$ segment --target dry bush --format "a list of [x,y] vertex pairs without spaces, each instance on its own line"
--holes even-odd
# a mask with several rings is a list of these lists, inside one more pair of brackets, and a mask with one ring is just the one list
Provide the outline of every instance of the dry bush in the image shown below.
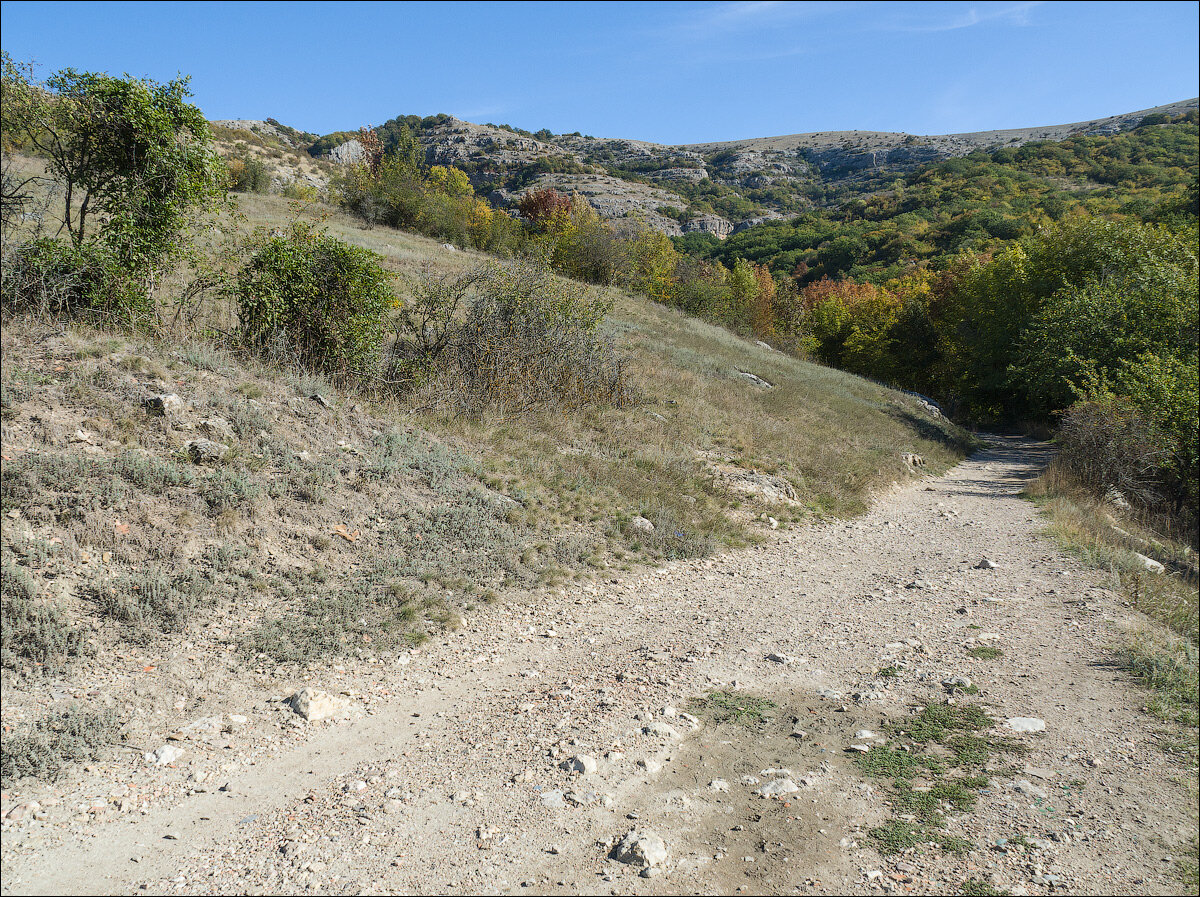
[[[432,403],[474,413],[493,408],[509,414],[548,408],[570,412],[584,407],[625,406],[633,401],[626,361],[599,327],[612,306],[587,286],[555,277],[545,265],[529,262],[493,263],[453,278],[424,276],[399,329],[387,366],[399,384],[414,385],[420,378],[434,381]],[[462,305],[468,305],[461,323],[454,318]]]

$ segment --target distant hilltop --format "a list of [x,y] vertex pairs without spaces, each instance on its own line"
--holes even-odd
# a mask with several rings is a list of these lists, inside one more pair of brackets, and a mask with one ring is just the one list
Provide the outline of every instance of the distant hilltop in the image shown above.
[[[1197,114],[1200,98],[1083,122],[943,135],[924,135],[871,131],[828,131],[675,146],[624,138],[601,138],[579,134],[533,133],[505,125],[471,123],[448,115],[394,118],[379,128],[385,137],[404,126],[418,137],[429,164],[452,165],[467,172],[476,190],[498,207],[510,206],[528,191],[546,188],[582,195],[605,219],[637,221],[674,236],[698,231],[722,238],[761,222],[791,215],[821,201],[822,194],[835,185],[904,175],[922,165],[968,155],[972,152],[1087,136],[1108,136]],[[213,121],[226,143],[247,132],[276,153],[286,149],[297,155],[296,171],[286,173],[318,187],[327,179],[329,164],[346,164],[360,158],[361,148],[352,131],[318,137],[269,119]]]

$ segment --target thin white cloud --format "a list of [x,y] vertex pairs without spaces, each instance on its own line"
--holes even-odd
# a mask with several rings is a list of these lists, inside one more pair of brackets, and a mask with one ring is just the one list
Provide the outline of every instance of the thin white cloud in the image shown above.
[[[1040,0],[1028,2],[1001,4],[973,4],[964,9],[956,9],[950,16],[940,15],[922,20],[909,16],[883,21],[879,26],[884,30],[919,33],[930,33],[952,31],[989,23],[1004,23],[1012,25],[1025,26],[1031,24],[1028,12],[1041,4]],[[948,3],[946,9],[952,9]]]
[[727,2],[699,8],[689,7],[686,17],[677,21],[667,28],[667,33],[677,37],[704,38],[729,35],[734,32],[749,31],[778,26],[793,22],[811,19],[858,4],[843,2],[779,2],[775,0],[755,0],[755,2]]

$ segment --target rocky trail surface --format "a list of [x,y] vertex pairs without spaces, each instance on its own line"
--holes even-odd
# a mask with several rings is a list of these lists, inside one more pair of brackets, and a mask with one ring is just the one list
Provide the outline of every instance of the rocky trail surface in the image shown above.
[[[710,559],[687,561],[483,608],[458,633],[387,663],[340,667],[199,721],[151,760],[129,753],[73,782],[8,816],[3,837],[3,893],[238,893],[311,891],[337,893],[956,893],[969,877],[1018,893],[1179,893],[1175,864],[1195,830],[1188,780],[1196,775],[1159,749],[1162,725],[1141,710],[1145,698],[1114,664],[1114,648],[1139,617],[1101,579],[1039,535],[1045,524],[1018,492],[1046,459],[1043,445],[998,439],[946,475],[896,489],[858,520],[782,530],[762,546]],[[984,706],[1000,728],[1013,717],[1044,721],[1044,731],[1007,733],[1028,747],[1008,775],[988,782],[972,811],[953,814],[944,831],[975,845],[962,856],[925,846],[882,857],[867,833],[893,815],[885,782],[865,776],[847,749],[928,705],[948,700]],[[768,698],[775,706],[759,726],[713,721],[689,702],[716,690]],[[282,700],[306,685],[318,691],[300,709]]]

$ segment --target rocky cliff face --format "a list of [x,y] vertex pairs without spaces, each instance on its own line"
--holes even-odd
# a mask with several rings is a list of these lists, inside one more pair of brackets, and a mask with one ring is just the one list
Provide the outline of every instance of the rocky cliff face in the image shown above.
[[[777,206],[773,197],[808,184],[906,173],[924,164],[962,156],[982,147],[1015,146],[1038,140],[1061,140],[1077,134],[1111,134],[1137,126],[1148,113],[1175,115],[1198,107],[1194,99],[1093,121],[1046,127],[931,136],[865,131],[818,132],[730,142],[673,146],[634,140],[563,134],[543,140],[496,126],[475,124],[451,117],[419,135],[428,163],[458,166],[468,173],[478,192],[499,207],[512,206],[528,191],[547,187],[584,196],[600,215],[625,227],[637,220],[670,235],[701,231],[721,238],[786,213],[797,206]],[[743,214],[732,219],[713,212],[703,201],[722,192],[708,189],[715,186],[740,198],[737,203],[716,204],[723,209],[737,208]],[[342,164],[361,159],[361,146],[352,139],[334,149],[325,159]],[[226,122],[230,125],[282,140],[292,131],[261,122]],[[690,216],[681,227],[671,210],[689,210]],[[743,212],[748,202],[757,207],[750,215]]]

